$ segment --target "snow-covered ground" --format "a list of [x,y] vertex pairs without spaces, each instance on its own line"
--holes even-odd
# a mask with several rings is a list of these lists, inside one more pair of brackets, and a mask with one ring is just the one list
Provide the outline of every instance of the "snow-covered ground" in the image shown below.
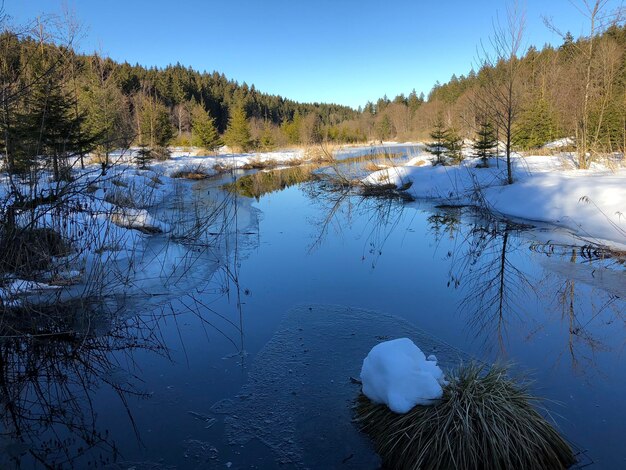
[[399,187],[411,183],[408,191],[416,198],[429,198],[452,204],[475,204],[485,207],[498,215],[552,224],[565,228],[586,242],[607,245],[620,250],[626,249],[626,168],[611,169],[599,164],[593,164],[589,170],[572,169],[571,155],[551,156],[523,156],[516,154],[512,160],[514,184],[506,185],[506,161],[491,159],[489,168],[476,168],[479,159],[468,158],[458,166],[432,166],[429,159],[422,157],[414,158],[403,166],[380,170],[371,174],[364,179],[364,183],[373,185],[394,184]]
[[[296,164],[306,160],[304,149],[282,150],[267,152],[231,153],[228,148],[222,147],[213,155],[203,154],[202,149],[195,147],[186,148],[176,147],[170,149],[169,159],[162,161],[153,160],[150,164],[150,168],[167,176],[171,176],[180,171],[191,171],[198,170],[209,176],[231,169],[240,169],[257,164],[275,165],[284,164],[282,165]],[[139,148],[129,148],[131,149],[117,151],[110,154],[110,160],[115,164],[132,164]]]
[[[301,156],[300,151],[208,157],[194,157],[176,156],[165,161],[154,161],[142,170],[132,163],[132,152],[112,156],[111,161],[117,162],[102,175],[98,163],[87,165],[85,169],[75,168],[72,182],[54,182],[48,172],[42,171],[36,185],[32,187],[18,178],[14,179],[21,193],[27,200],[61,194],[63,203],[40,204],[34,211],[17,211],[17,224],[34,228],[53,228],[73,249],[69,256],[53,260],[52,272],[34,272],[32,279],[24,280],[15,273],[0,274],[0,306],[16,306],[27,295],[48,291],[63,272],[73,272],[71,283],[81,284],[95,280],[111,294],[117,291],[126,292],[130,286],[136,290],[146,290],[160,279],[169,279],[170,284],[176,272],[185,272],[189,278],[190,250],[184,247],[181,240],[187,239],[188,232],[222,233],[222,227],[202,228],[199,224],[223,224],[223,217],[211,221],[212,213],[219,209],[219,202],[195,201],[190,182],[170,177],[179,171],[196,170],[200,164],[208,176],[223,171],[214,164],[229,168],[239,168],[257,161],[290,163]],[[10,184],[7,175],[0,174],[0,214],[14,202],[9,190]],[[248,212],[239,210],[240,228],[251,221],[241,214]],[[215,241],[195,240],[210,245]],[[212,262],[205,259],[204,266]],[[161,286],[167,291],[171,287]]]
[[575,145],[575,139],[571,137],[565,137],[567,138],[562,138],[548,143],[543,146],[543,148],[548,149],[558,149],[569,146]]

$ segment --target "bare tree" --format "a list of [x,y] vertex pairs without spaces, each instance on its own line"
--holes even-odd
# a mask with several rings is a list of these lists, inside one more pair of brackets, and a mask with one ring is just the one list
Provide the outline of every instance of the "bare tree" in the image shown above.
[[483,47],[479,59],[483,67],[482,71],[487,80],[483,84],[475,102],[479,115],[489,116],[504,136],[507,165],[507,184],[513,183],[511,160],[511,154],[515,128],[515,123],[520,111],[520,57],[523,53],[523,39],[525,27],[525,10],[521,8],[518,2],[508,3],[506,10],[506,20],[503,24],[499,19],[494,20],[493,34],[489,41],[490,48]]
[[[580,68],[584,74],[581,81],[582,86],[579,93],[577,111],[575,133],[579,167],[583,169],[589,167],[593,157],[599,150],[600,133],[603,123],[603,118],[609,103],[612,91],[612,86],[616,75],[620,57],[619,51],[613,50],[605,40],[600,43],[599,35],[610,26],[622,21],[624,10],[622,6],[614,10],[608,11],[607,6],[610,0],[570,0],[571,4],[589,21],[589,31],[585,41],[571,43],[581,58]],[[564,38],[567,37],[549,20],[545,20],[546,25],[552,30]],[[592,124],[591,116],[594,112],[598,115],[596,122]]]

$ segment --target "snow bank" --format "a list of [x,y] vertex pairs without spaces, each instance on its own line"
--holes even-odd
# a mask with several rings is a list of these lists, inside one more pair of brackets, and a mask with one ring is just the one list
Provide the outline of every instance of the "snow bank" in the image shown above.
[[198,169],[210,176],[216,174],[220,171],[232,169],[240,169],[256,163],[271,164],[288,164],[298,162],[305,160],[304,150],[286,150],[284,151],[279,151],[259,153],[221,154],[216,156],[194,156],[174,154],[167,160],[160,162],[155,162],[151,164],[151,168],[160,172],[167,176],[171,176],[180,171],[185,171]]
[[111,214],[111,220],[117,225],[121,227],[140,230],[149,233],[161,233],[169,230],[169,226],[164,222],[157,220],[144,209],[124,209],[120,210],[117,210]]
[[20,279],[14,279],[5,283],[5,285],[0,287],[0,305],[4,305],[8,307],[12,306],[16,307],[20,305],[20,300],[17,298],[31,293],[45,290],[56,289],[59,287],[44,283]]
[[393,411],[401,414],[409,412],[415,405],[430,405],[435,400],[442,397],[443,391],[441,386],[444,382],[443,372],[437,365],[436,358],[431,356],[427,359],[421,350],[408,338],[401,338],[381,343],[373,347],[363,362],[360,376],[362,381],[362,391],[373,402],[387,405]]
[[570,137],[565,137],[567,138],[562,138],[548,143],[543,146],[543,148],[548,149],[559,149],[564,147],[571,146],[575,144],[575,142],[574,138]]
[[524,157],[516,155],[512,158],[514,184],[506,185],[506,165],[504,161],[490,160],[490,168],[476,168],[477,159],[468,159],[458,166],[401,166],[374,172],[363,180],[365,184],[378,185],[391,183],[399,187],[411,182],[410,193],[416,198],[430,198],[456,204],[481,204],[500,215],[553,224],[566,228],[576,236],[590,242],[611,246],[617,249],[625,249],[626,242],[626,168],[613,171],[595,163],[590,170],[571,170],[561,158],[552,156],[540,156]]

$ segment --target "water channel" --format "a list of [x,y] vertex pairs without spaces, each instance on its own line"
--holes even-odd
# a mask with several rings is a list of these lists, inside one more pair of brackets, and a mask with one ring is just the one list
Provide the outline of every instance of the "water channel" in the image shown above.
[[[179,468],[377,468],[380,463],[369,442],[351,423],[352,404],[360,389],[355,383],[363,357],[374,344],[385,339],[409,335],[427,354],[436,353],[443,367],[452,368],[466,360],[510,363],[513,374],[531,375],[534,392],[548,400],[544,403],[564,435],[575,445],[582,463],[598,468],[625,468],[626,450],[622,444],[626,409],[625,392],[626,274],[624,260],[568,240],[568,234],[548,226],[534,227],[519,221],[493,220],[468,207],[442,207],[433,202],[359,196],[354,190],[332,188],[322,179],[301,178],[252,198],[224,191],[221,186],[244,174],[182,183],[179,197],[152,211],[165,218],[177,216],[178,239],[153,234],[147,243],[151,250],[179,263],[130,296],[95,305],[89,313],[72,313],[73,327],[88,321],[90,334],[79,341],[58,336],[50,340],[16,336],[1,343],[2,392],[11,404],[3,425],[1,466],[9,468]],[[220,208],[199,236],[192,231],[201,208]]]

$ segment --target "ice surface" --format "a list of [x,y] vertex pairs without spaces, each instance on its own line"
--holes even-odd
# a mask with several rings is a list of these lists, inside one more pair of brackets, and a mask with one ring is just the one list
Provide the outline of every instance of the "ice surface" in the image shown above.
[[429,405],[442,396],[443,392],[441,385],[444,379],[443,371],[437,366],[436,360],[427,360],[423,352],[409,338],[401,338],[381,343],[373,347],[363,362],[361,373],[362,389],[364,394],[372,401],[379,404],[385,404],[393,411],[400,414],[408,413],[415,405]]
[[273,337],[257,356],[250,369],[248,381],[235,400],[218,402],[211,411],[217,414],[227,414],[225,420],[227,436],[233,445],[241,452],[240,461],[232,460],[235,466],[254,462],[258,453],[254,443],[262,442],[274,455],[274,468],[279,463],[292,468],[321,468],[370,469],[379,468],[380,463],[368,438],[357,429],[353,422],[353,407],[362,387],[356,382],[363,359],[375,344],[390,338],[409,337],[429,351],[436,352],[443,366],[452,368],[471,359],[466,355],[418,329],[403,319],[381,313],[346,307],[310,305],[297,308],[289,312]]

